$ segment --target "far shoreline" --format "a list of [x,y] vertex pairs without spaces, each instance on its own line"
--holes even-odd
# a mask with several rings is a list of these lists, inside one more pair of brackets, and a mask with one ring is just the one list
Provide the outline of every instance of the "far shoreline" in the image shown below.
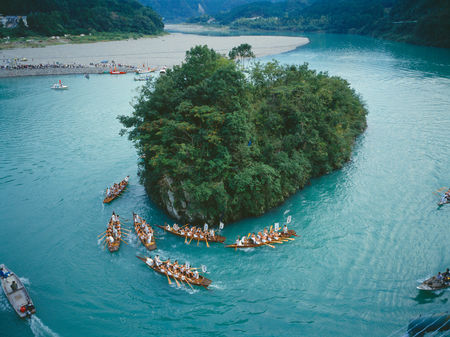
[[[0,69],[0,77],[9,77],[97,73],[101,73],[110,69],[111,64],[124,65],[128,72],[140,67],[153,67],[160,68],[164,66],[172,67],[181,63],[185,56],[186,51],[196,45],[205,45],[225,55],[234,47],[244,43],[250,44],[256,57],[275,55],[294,50],[309,43],[309,39],[305,37],[248,35],[242,36],[207,36],[189,33],[173,33],[157,37],[79,44],[64,44],[47,46],[42,48],[20,48],[0,50],[0,66],[6,66],[8,61],[15,59],[19,60],[24,59],[28,60],[17,63],[24,65],[46,65],[48,69]],[[108,61],[104,69],[91,66],[96,65],[103,61]],[[56,64],[68,66],[66,67],[51,67]]]

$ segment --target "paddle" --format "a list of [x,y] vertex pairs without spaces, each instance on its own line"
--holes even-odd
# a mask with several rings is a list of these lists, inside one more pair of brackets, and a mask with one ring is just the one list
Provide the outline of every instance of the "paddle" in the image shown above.
[[286,238],[286,240],[289,240],[294,241],[296,239],[292,238]]
[[121,241],[128,245],[128,243],[122,239],[120,239]]
[[190,244],[193,238],[193,236],[188,243],[189,244]]
[[199,246],[199,242],[200,240],[198,238],[197,246]]
[[107,232],[105,231],[100,234],[97,236],[99,237]]
[[167,273],[166,274],[168,281],[169,285],[173,284],[172,283]]
[[248,239],[251,235],[251,232],[250,234],[249,232],[247,237]]
[[207,239],[205,236],[205,241],[208,248],[210,247],[208,243]]
[[180,287],[180,285],[176,278],[174,276],[174,279],[178,287]]
[[192,290],[194,290],[192,286],[186,278],[186,283],[190,286]]
[[100,238],[97,240],[101,240],[107,235],[105,234]]

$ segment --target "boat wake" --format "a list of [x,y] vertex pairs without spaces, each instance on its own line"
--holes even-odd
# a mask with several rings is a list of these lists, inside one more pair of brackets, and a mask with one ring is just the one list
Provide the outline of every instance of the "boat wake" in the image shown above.
[[33,315],[29,320],[29,324],[32,331],[35,337],[49,337],[47,336],[54,337],[59,337],[59,335],[53,331],[47,326],[35,315]]
[[19,277],[20,280],[24,285],[29,286],[31,285],[31,283],[29,279],[24,277]]

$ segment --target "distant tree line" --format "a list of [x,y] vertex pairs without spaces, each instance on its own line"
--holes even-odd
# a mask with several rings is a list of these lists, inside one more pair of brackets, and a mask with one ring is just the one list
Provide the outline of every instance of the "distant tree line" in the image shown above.
[[[260,2],[239,6],[227,12],[214,15],[215,24],[226,25],[238,29],[251,29],[297,31],[321,31],[333,33],[348,33],[368,35],[419,44],[450,48],[450,1],[446,0],[316,0],[308,5],[301,1],[289,1],[278,3]],[[205,16],[189,20],[193,22],[206,23],[213,17]]]
[[[355,139],[366,127],[366,109],[358,96],[345,80],[309,69],[307,65],[281,65],[277,63],[257,64],[244,73],[235,62],[204,46],[197,46],[186,53],[185,62],[144,87],[134,106],[133,115],[118,117],[128,131],[129,137],[135,143],[142,160],[140,164],[140,176],[150,196],[166,210],[175,209],[179,217],[187,221],[233,221],[248,216],[260,215],[279,204],[306,184],[310,178],[324,174],[341,167],[349,160]],[[229,56],[238,58],[252,54],[246,45],[233,49]]]
[[50,36],[54,35],[90,33],[94,32],[129,32],[147,34],[155,34],[163,31],[164,25],[160,16],[150,8],[142,5],[136,0],[20,0],[0,2],[0,13],[4,15],[27,15],[28,28],[21,22],[17,28],[11,30],[1,29],[1,35],[23,36],[35,34]]

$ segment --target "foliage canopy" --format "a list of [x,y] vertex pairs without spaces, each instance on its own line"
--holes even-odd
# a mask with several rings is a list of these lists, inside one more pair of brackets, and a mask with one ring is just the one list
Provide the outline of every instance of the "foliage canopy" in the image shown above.
[[345,80],[308,69],[307,65],[281,65],[275,62],[254,65],[247,77],[233,61],[204,46],[197,46],[187,52],[185,62],[143,88],[135,104],[132,116],[119,116],[120,120],[129,131],[129,139],[133,141],[143,159],[140,164],[141,178],[150,196],[172,215],[186,221],[233,221],[243,217],[260,215],[278,205],[308,182],[311,177],[320,175],[341,167],[350,157],[355,138],[366,128],[366,111],[360,99]]

